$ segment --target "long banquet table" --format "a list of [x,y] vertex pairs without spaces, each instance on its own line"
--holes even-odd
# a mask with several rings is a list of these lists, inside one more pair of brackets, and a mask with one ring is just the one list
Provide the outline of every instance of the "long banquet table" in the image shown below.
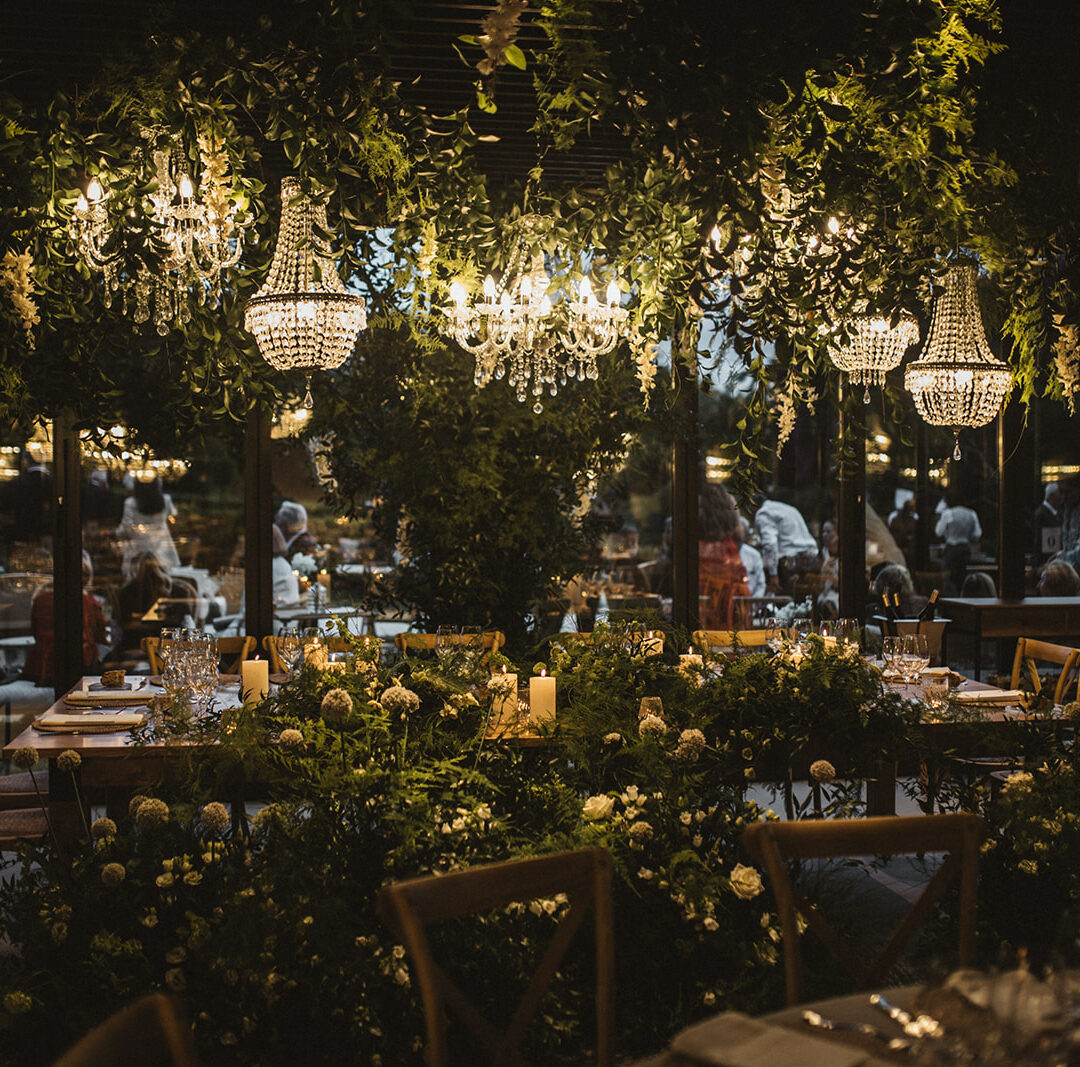
[[[76,799],[90,788],[105,788],[107,810],[118,814],[132,788],[151,785],[181,775],[186,764],[211,742],[186,741],[166,743],[160,740],[136,740],[129,730],[80,733],[77,725],[64,732],[43,731],[35,728],[36,719],[2,749],[3,758],[10,760],[19,748],[32,747],[49,762],[48,801],[50,816],[58,836],[69,837],[78,833],[81,822]],[[213,696],[221,709],[240,706],[238,681],[221,683]],[[60,772],[56,766],[57,756],[70,749],[81,756],[81,766],[74,775]],[[45,713],[71,715],[79,713],[61,697]],[[160,686],[148,683],[136,692],[147,699],[165,692]],[[101,680],[98,676],[86,676],[69,692],[75,692]],[[83,713],[88,727],[93,728],[96,710],[85,709]],[[114,706],[113,710],[147,711],[145,705]]]

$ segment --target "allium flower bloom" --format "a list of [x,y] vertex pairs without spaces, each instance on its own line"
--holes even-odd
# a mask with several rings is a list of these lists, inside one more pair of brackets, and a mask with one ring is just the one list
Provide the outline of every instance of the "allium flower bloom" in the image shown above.
[[303,744],[304,738],[302,732],[294,728],[287,728],[282,730],[279,736],[279,740],[282,745],[293,746]]
[[820,759],[811,763],[809,770],[810,775],[813,780],[821,784],[828,784],[834,781],[837,773],[835,768],[828,760]]
[[182,970],[179,968],[170,968],[165,975],[165,983],[169,989],[175,992],[183,991],[186,987],[186,980]]
[[658,716],[650,714],[643,718],[639,724],[639,734],[643,737],[650,734],[654,734],[658,736],[662,736],[667,733],[668,727],[664,720]]
[[764,888],[760,874],[755,868],[745,866],[741,864],[736,864],[729,877],[732,890],[740,899],[749,900],[763,892]]
[[189,886],[197,886],[202,881],[202,873],[195,871],[190,871],[183,875],[183,883]]
[[385,709],[392,714],[398,714],[405,716],[417,710],[420,705],[420,700],[416,693],[402,686],[394,685],[385,690],[379,701]]
[[1062,711],[1063,717],[1068,721],[1075,722],[1080,721],[1080,702],[1072,701],[1064,705]]
[[700,729],[683,729],[680,734],[678,744],[674,753],[676,759],[688,762],[696,762],[706,745],[706,737]]
[[595,795],[589,797],[583,805],[582,814],[583,818],[590,821],[596,821],[607,818],[611,815],[614,805],[614,798],[603,795]]
[[498,696],[506,696],[516,689],[516,676],[500,671],[491,674],[486,684],[488,689],[494,694]]
[[1016,793],[1023,793],[1029,791],[1034,782],[1034,777],[1030,772],[1022,771],[1017,771],[1010,775],[1006,780],[1002,788],[1005,791]]
[[16,750],[12,757],[12,762],[20,769],[27,770],[33,767],[39,761],[39,755],[37,749],[31,746],[26,746]]
[[73,773],[80,768],[82,760],[78,752],[69,749],[62,752],[57,758],[57,766],[60,771],[67,773]]
[[111,862],[102,867],[100,876],[102,881],[106,886],[113,887],[118,886],[126,878],[126,869],[121,863]]
[[353,710],[353,703],[352,698],[346,690],[339,688],[335,688],[328,691],[323,698],[320,707],[322,717],[327,724],[333,726],[340,726]]
[[8,1014],[13,1015],[21,1014],[29,1011],[32,1007],[32,1000],[30,996],[24,992],[20,991],[13,991],[5,994],[3,1000],[3,1005],[4,1009]]
[[144,800],[135,813],[135,821],[140,828],[145,829],[163,825],[169,820],[169,809],[166,803],[156,798],[149,798]]
[[113,819],[106,817],[102,817],[93,821],[91,825],[91,832],[94,838],[104,838],[117,836],[117,825]]
[[604,745],[621,744],[624,742],[623,734],[617,732],[610,732],[604,736],[603,741]]
[[317,670],[326,670],[329,664],[329,654],[326,645],[320,641],[310,643],[305,645],[303,657],[305,664]]
[[640,843],[650,839],[654,836],[654,831],[652,825],[648,822],[644,820],[637,820],[629,826],[629,832],[631,839]]
[[204,825],[212,832],[220,834],[229,824],[230,820],[228,809],[220,802],[214,801],[205,805],[200,812],[200,817]]
[[143,795],[136,794],[129,800],[128,813],[129,817],[134,818],[139,808],[148,798]]

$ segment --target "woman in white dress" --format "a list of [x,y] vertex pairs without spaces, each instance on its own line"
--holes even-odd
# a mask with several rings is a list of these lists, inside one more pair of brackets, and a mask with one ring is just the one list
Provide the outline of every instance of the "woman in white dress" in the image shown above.
[[123,548],[123,573],[129,580],[132,576],[132,561],[141,554],[153,553],[168,572],[181,563],[168,526],[178,513],[170,495],[163,492],[160,477],[150,481],[136,481],[133,494],[124,500],[121,524],[115,533]]

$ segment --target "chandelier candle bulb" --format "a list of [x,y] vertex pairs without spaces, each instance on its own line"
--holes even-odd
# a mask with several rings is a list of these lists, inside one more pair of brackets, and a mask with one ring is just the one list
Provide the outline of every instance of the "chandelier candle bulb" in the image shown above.
[[541,675],[530,678],[529,694],[530,702],[530,721],[535,724],[554,722],[556,717],[556,679],[547,675],[545,670]]
[[269,691],[269,666],[267,660],[255,659],[241,662],[241,690],[245,705],[259,702],[265,699]]

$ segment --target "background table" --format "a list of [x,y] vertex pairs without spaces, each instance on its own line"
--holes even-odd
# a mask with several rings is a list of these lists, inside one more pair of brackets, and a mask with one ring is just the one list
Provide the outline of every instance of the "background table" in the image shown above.
[[[981,639],[986,638],[1016,638],[1022,636],[1045,638],[1064,644],[1070,635],[1080,635],[1080,598],[1050,597],[1027,598],[1022,600],[1005,600],[998,598],[942,597],[938,602],[939,611],[951,620],[944,639],[947,643],[949,633],[960,631],[974,634],[974,677],[979,680],[981,673]],[[1004,671],[1002,651],[999,646],[998,669]],[[947,663],[947,645],[943,645],[942,660]]]

